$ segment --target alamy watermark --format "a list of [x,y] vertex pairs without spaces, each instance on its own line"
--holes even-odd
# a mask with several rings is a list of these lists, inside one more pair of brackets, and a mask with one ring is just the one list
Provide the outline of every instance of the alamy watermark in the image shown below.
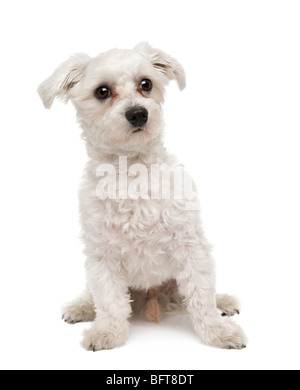
[[196,189],[193,182],[190,177],[186,174],[182,165],[177,164],[170,166],[167,164],[152,164],[149,166],[142,164],[133,164],[128,167],[128,161],[126,156],[120,156],[118,166],[107,163],[99,165],[96,173],[99,178],[99,182],[96,190],[98,198],[102,200],[110,199],[114,200],[119,199],[123,200],[128,199],[161,200],[173,199],[186,201],[185,209],[194,210],[198,209]]

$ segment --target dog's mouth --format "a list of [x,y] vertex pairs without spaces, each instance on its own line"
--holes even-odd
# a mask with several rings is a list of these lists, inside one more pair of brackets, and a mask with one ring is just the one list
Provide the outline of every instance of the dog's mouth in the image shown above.
[[134,129],[133,133],[138,133],[143,131],[143,128],[139,128],[135,130]]

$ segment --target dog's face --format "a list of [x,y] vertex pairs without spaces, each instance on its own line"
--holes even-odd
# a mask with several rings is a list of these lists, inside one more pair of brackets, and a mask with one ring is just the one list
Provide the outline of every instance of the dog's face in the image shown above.
[[181,66],[175,59],[164,53],[151,47],[145,43],[141,43],[132,50],[112,50],[92,59],[86,55],[82,54],[75,55],[59,66],[56,70],[39,88],[39,93],[46,107],[50,108],[55,97],[61,97],[65,102],[71,99],[77,111],[77,115],[84,132],[84,137],[89,147],[95,151],[120,152],[134,150],[160,137],[162,131],[163,123],[161,106],[164,99],[164,90],[169,80],[176,79],[181,90],[185,85],[184,71]]

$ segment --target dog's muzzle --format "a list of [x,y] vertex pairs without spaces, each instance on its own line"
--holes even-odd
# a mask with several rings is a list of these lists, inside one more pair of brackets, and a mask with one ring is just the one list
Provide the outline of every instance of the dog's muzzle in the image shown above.
[[126,118],[130,124],[134,127],[138,128],[142,127],[147,123],[148,119],[148,112],[145,108],[140,106],[136,106],[128,110],[125,114]]

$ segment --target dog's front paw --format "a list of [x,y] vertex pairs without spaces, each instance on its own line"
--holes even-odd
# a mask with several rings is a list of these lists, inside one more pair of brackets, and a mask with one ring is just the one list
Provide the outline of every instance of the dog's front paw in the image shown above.
[[81,344],[86,350],[95,352],[103,349],[106,350],[112,349],[118,347],[122,345],[126,342],[128,335],[128,325],[125,326],[116,330],[105,330],[100,327],[94,325],[89,329],[84,332],[84,337]]
[[247,344],[247,339],[241,327],[230,319],[228,318],[222,318],[218,317],[218,319],[213,321],[210,320],[208,326],[205,326],[204,337],[204,342],[209,345],[219,348],[228,349],[241,349],[246,348]]
[[237,324],[228,318],[224,318],[222,322],[218,325],[214,331],[214,336],[211,345],[221,348],[226,349],[238,349],[238,350],[246,348],[247,344],[247,339],[242,328]]

